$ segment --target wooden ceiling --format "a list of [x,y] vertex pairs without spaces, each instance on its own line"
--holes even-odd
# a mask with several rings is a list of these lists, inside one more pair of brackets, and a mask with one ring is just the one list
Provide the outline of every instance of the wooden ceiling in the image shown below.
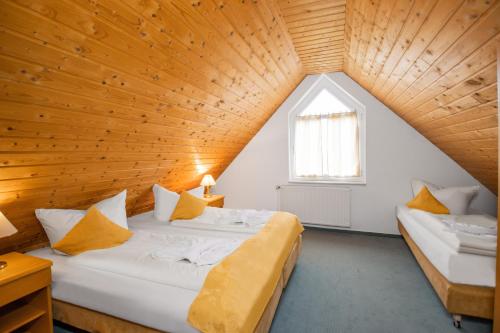
[[276,5],[266,1],[188,1],[184,0],[154,1],[19,0],[2,2],[0,9],[0,209],[20,229],[18,234],[0,242],[0,252],[45,243],[46,239],[34,216],[34,209],[42,207],[82,208],[127,188],[129,214],[152,209],[152,184],[159,183],[175,191],[198,186],[203,174],[210,173],[217,177],[259,129],[304,76],[303,70]]
[[495,48],[499,40],[500,6],[498,1],[414,0],[273,0],[266,1],[184,0],[16,0],[2,2],[0,10],[0,209],[18,228],[20,233],[0,242],[0,251],[44,244],[46,239],[32,212],[39,207],[84,208],[125,188],[129,190],[128,209],[131,214],[152,209],[151,184],[160,183],[174,190],[196,187],[204,173],[220,174],[306,74],[343,70],[496,193],[497,185],[497,123]]
[[498,171],[498,141],[496,51],[500,36],[500,1],[412,0],[354,0],[348,2],[346,28],[350,36],[346,41],[344,71],[474,176],[492,191],[497,193]]
[[[328,0],[280,0],[279,2],[297,51],[308,74],[312,73],[342,70],[385,104],[468,171],[496,194],[498,179],[497,157],[498,143],[497,97],[495,55],[500,38],[500,1],[482,0],[350,0],[346,1]],[[345,23],[345,37],[341,27]]]
[[280,8],[297,53],[300,57],[305,70],[308,74],[341,71],[344,57],[344,33],[346,14],[346,0],[278,0]]

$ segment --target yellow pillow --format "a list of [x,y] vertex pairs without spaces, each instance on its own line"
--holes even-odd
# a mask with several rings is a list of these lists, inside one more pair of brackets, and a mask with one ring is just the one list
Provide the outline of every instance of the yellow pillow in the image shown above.
[[180,219],[192,219],[202,214],[207,204],[207,202],[184,191],[182,192],[175,208],[171,216],[170,217],[170,221]]
[[132,232],[112,222],[97,209],[96,207],[92,206],[84,217],[59,241],[52,247],[55,249],[69,255],[76,255],[89,250],[102,249],[118,246],[126,241],[132,236]]
[[434,197],[425,185],[421,190],[416,197],[406,204],[408,208],[413,208],[425,211],[436,214],[449,214],[449,209],[445,206],[438,200]]

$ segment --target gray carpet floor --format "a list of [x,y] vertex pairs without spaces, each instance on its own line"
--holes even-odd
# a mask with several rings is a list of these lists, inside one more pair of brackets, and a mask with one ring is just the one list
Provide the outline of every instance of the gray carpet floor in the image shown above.
[[340,332],[407,333],[486,332],[491,332],[492,327],[491,321],[464,318],[463,328],[459,330],[453,327],[451,318],[442,305],[402,238],[396,238],[341,232],[307,229],[304,234],[304,247],[297,266],[283,295],[272,328],[272,333],[291,332]]
[[[311,333],[333,332],[344,333],[350,332],[403,333],[492,332],[492,321],[464,318],[463,328],[459,330],[453,327],[451,318],[442,305],[406,245],[404,239],[315,229],[307,229],[304,234],[303,251],[294,272],[282,297],[271,329],[272,333],[306,332]],[[73,331],[56,326],[55,333],[64,333]]]

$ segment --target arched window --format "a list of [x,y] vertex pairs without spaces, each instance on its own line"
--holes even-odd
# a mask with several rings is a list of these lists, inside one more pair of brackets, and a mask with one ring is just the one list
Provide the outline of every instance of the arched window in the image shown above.
[[289,127],[290,181],[346,183],[366,183],[365,152],[365,107],[348,94],[324,74],[318,79],[289,114]]

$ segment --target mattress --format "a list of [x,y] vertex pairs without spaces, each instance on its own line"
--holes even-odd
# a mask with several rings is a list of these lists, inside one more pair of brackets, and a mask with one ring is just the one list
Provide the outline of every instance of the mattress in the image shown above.
[[48,259],[53,262],[52,271],[52,297],[56,299],[137,323],[153,328],[174,333],[186,333],[199,332],[188,324],[186,320],[189,308],[198,292],[134,278],[112,273],[69,264],[65,262],[67,258],[56,254],[49,248],[45,248],[29,252],[30,255]]
[[455,283],[491,287],[495,287],[495,272],[496,258],[488,256],[457,252],[444,241],[431,231],[432,227],[426,226],[426,221],[422,221],[416,218],[410,213],[410,209],[405,206],[397,206],[397,216],[399,220],[405,228],[412,239],[427,258],[442,275],[446,277],[448,281]]
[[[138,278],[133,276],[120,274],[107,270],[76,264],[72,257],[55,254],[49,247],[29,252],[30,255],[48,259],[53,262],[52,273],[52,297],[56,299],[137,323],[152,328],[173,333],[198,332],[186,322],[189,308],[199,291],[181,287]],[[187,235],[197,235],[245,239],[252,236],[247,234],[226,232],[222,231],[198,230],[186,228],[178,228],[156,220],[151,211],[128,219],[129,228],[133,231],[151,231],[157,233],[183,233]]]

